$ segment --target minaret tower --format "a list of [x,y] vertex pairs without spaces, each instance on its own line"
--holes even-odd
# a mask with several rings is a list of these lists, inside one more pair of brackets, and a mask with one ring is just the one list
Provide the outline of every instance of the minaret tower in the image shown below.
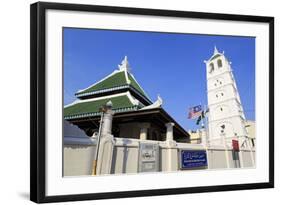
[[210,59],[205,62],[206,66],[207,82],[208,108],[209,108],[208,129],[208,138],[210,145],[223,145],[229,147],[231,147],[233,139],[238,140],[240,148],[244,143],[246,138],[245,117],[236,83],[233,74],[231,67],[231,62],[225,57],[224,52],[220,53],[215,46],[214,52]]

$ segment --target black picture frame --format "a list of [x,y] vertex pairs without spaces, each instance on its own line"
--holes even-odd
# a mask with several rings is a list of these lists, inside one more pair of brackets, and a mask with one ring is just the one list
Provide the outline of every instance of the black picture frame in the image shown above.
[[[270,188],[274,188],[274,18],[262,16],[236,15],[212,13],[193,12],[136,8],[117,7],[90,5],[75,4],[55,3],[39,2],[31,5],[30,10],[30,73],[31,77],[30,86],[30,111],[31,109],[30,118],[30,186],[30,199],[35,202],[39,203],[84,200],[91,200],[117,198],[148,196],[160,195],[181,194],[204,192],[212,192],[238,190],[253,189]],[[46,11],[47,9],[74,11],[98,12],[107,13],[118,13],[136,15],[164,16],[185,18],[206,19],[253,22],[261,22],[269,24],[269,106],[268,110],[269,118],[269,181],[261,183],[254,183],[233,185],[210,186],[187,188],[178,188],[151,190],[100,193],[78,194],[71,195],[46,196],[46,184],[45,175],[46,177],[45,152],[46,140],[45,136],[46,130],[45,123],[46,109],[45,111],[46,101],[45,93],[46,83],[45,76],[46,72],[45,63],[46,65],[45,53]]]

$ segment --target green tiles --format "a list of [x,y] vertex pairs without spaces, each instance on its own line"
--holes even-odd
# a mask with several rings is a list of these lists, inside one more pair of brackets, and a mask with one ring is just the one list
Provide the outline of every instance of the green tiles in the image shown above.
[[110,97],[104,99],[92,101],[82,101],[78,103],[68,106],[64,108],[64,117],[67,118],[71,117],[72,116],[76,116],[80,115],[80,116],[93,113],[97,113],[99,112],[99,108],[104,105],[109,101],[111,101],[113,104],[113,110],[122,110],[126,111],[128,109],[136,107],[138,107],[133,104],[132,104],[128,97],[126,95],[122,95],[124,96]]
[[[110,89],[117,88],[123,86],[129,86],[128,82],[126,80],[125,71],[120,71],[122,72],[118,72],[109,77],[94,85],[87,89],[76,93],[77,96],[84,96],[89,94],[93,94],[93,92],[99,92],[100,90],[100,93],[105,92],[106,89]],[[130,84],[131,88],[132,87],[142,95],[149,99],[149,97],[145,94],[143,90],[138,84],[134,78],[132,77],[130,73],[127,73],[128,77],[131,83]]]
[[107,89],[120,86],[125,85],[127,84],[126,79],[124,72],[118,72],[116,73],[102,81],[96,84],[85,90],[78,92],[77,93],[77,94],[81,94],[93,92],[95,91]]
[[[64,118],[68,120],[69,119],[84,118],[86,117],[100,115],[99,109],[109,101],[111,100],[113,104],[113,110],[116,112],[123,112],[135,110],[139,109],[145,105],[152,104],[151,100],[148,97],[129,71],[130,70],[128,62],[126,57],[119,66],[119,70],[115,71],[100,81],[87,88],[79,91],[74,95],[81,100],[80,101],[71,105],[64,107]],[[140,103],[136,105],[132,103],[131,98],[136,98]],[[118,93],[122,93],[120,97],[120,95],[116,97]],[[100,99],[98,100],[94,100],[95,99]],[[92,98],[93,100],[90,100]]]
[[134,88],[144,96],[148,98],[149,98],[144,92],[143,90],[138,84],[135,80],[131,75],[131,74],[128,73],[128,77],[131,83],[131,86]]

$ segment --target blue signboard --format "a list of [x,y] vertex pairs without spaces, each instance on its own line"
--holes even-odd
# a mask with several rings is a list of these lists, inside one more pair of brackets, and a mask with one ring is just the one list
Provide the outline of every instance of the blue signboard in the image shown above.
[[205,150],[181,150],[181,168],[184,169],[191,168],[204,167],[208,165],[207,160],[207,155]]

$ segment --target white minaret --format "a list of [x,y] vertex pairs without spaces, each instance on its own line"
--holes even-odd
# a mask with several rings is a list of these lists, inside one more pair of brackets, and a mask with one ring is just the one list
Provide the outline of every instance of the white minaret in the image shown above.
[[233,74],[231,67],[231,62],[224,56],[224,52],[220,53],[215,46],[214,53],[208,61],[205,61],[206,66],[207,80],[207,85],[208,105],[209,109],[208,128],[209,129],[208,138],[211,145],[223,145],[228,147],[232,147],[232,139],[239,140],[239,147],[244,143],[246,138],[245,117],[241,103],[239,94]]

